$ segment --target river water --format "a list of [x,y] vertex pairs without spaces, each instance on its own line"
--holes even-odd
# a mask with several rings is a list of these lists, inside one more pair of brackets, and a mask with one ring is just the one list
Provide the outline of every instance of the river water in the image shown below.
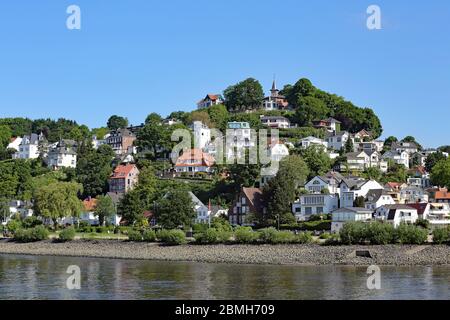
[[[0,299],[202,299],[370,299],[450,299],[450,266],[418,267],[403,267],[381,266],[381,289],[372,290],[367,289],[367,267],[335,266],[275,266],[214,264],[183,262],[166,262],[60,257],[0,255]],[[78,266],[80,271],[80,289],[68,290],[67,279],[73,275],[66,272],[70,265]],[[77,282],[68,281],[72,284]]]

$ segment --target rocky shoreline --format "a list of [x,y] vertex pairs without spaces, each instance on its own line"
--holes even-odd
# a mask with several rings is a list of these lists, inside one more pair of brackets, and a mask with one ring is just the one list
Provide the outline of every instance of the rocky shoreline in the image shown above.
[[373,246],[323,246],[315,244],[297,245],[222,245],[201,246],[199,245],[165,246],[155,243],[140,243],[112,240],[80,240],[64,243],[53,242],[50,240],[32,243],[18,243],[8,240],[0,240],[0,254],[10,254],[85,257],[129,259],[171,261],[183,261],[213,263],[248,264],[297,265],[397,265],[450,265],[450,245],[395,245]]

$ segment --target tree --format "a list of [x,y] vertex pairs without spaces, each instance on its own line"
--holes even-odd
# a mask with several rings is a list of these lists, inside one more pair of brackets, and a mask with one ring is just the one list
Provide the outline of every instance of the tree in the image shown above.
[[433,184],[437,186],[445,187],[450,188],[450,159],[444,159],[446,160],[441,160],[432,168],[430,177]]
[[365,207],[365,198],[362,196],[360,196],[356,198],[354,202],[354,207],[363,208]]
[[353,142],[351,138],[350,138],[346,141],[344,149],[345,153],[355,152],[354,151],[354,146]]
[[211,124],[216,128],[223,131],[224,132],[227,126],[227,125],[229,118],[229,114],[225,106],[223,105],[214,105],[206,109],[207,110]]
[[153,209],[154,199],[155,201],[157,180],[152,167],[142,167],[139,176],[139,182],[135,188],[124,195],[119,204],[117,212],[130,225],[134,224],[137,221],[141,221],[143,218],[144,211]]
[[108,186],[108,179],[112,172],[111,163],[114,158],[114,152],[109,145],[101,145],[98,150],[94,150],[90,145],[79,149],[76,171],[76,175],[77,181],[83,185],[83,197],[89,197],[87,196],[95,197],[98,195],[106,193]]
[[312,126],[312,120],[323,119],[329,115],[329,110],[323,101],[314,97],[308,96],[306,97],[300,97],[297,103],[298,107],[296,114],[296,119],[298,123],[302,126]]
[[289,174],[294,185],[297,188],[305,183],[308,177],[310,172],[308,166],[302,157],[298,155],[290,155],[286,157],[279,163],[280,165],[279,171],[289,173]]
[[288,101],[291,105],[295,107],[299,107],[299,102],[301,98],[308,97],[312,96],[317,90],[313,85],[309,79],[303,78],[296,82],[294,86],[286,85],[282,91],[282,92],[286,97]]
[[5,149],[9,143],[12,135],[12,131],[11,130],[8,126],[4,125],[0,125],[0,150]]
[[120,128],[126,128],[128,125],[128,119],[120,116],[114,115],[110,117],[107,122],[107,127],[111,130],[116,130]]
[[444,160],[447,158],[442,152],[437,152],[429,155],[428,156],[425,161],[425,167],[427,172],[431,172],[433,168],[439,161]]
[[34,209],[37,214],[41,216],[52,220],[55,228],[57,228],[58,220],[67,217],[78,217],[82,210],[82,204],[77,195],[82,192],[82,187],[80,184],[71,182],[56,182],[51,184],[44,186],[37,190],[35,197]]
[[260,83],[256,80],[252,78],[249,78],[245,80],[240,82],[235,85],[230,86],[224,91],[225,103],[229,111],[238,111],[253,110],[258,108],[261,106],[264,96],[264,92],[262,87]]
[[307,164],[310,170],[310,178],[315,176],[324,174],[331,169],[332,162],[330,158],[322,146],[313,145],[302,151],[299,153]]
[[96,199],[97,199],[95,210],[95,214],[98,215],[99,219],[99,223],[102,227],[103,226],[106,218],[114,216],[116,212],[114,204],[111,198],[108,196],[99,195]]
[[291,204],[296,200],[296,187],[295,178],[292,172],[280,169],[276,176],[269,181],[263,188],[263,198],[267,208],[267,213],[265,216],[256,218],[264,225],[275,225],[279,220],[280,224],[291,223],[294,217],[291,211]]
[[151,113],[146,117],[145,124],[151,123],[156,124],[160,124],[162,120],[162,118],[159,114],[155,113]]
[[368,167],[363,174],[363,176],[367,179],[378,181],[381,180],[381,179],[383,175],[381,171],[376,167]]
[[175,190],[168,193],[163,199],[159,201],[156,212],[156,217],[159,224],[168,229],[174,229],[180,226],[191,226],[196,215],[194,208],[194,204],[191,197],[188,192],[179,190]]

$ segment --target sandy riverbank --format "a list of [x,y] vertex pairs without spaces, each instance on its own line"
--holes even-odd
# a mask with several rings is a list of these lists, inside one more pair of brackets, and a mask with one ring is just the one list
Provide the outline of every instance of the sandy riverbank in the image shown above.
[[[173,261],[185,261],[219,263],[250,264],[272,264],[341,265],[369,265],[373,264],[384,265],[450,265],[450,245],[430,245],[420,246],[398,245],[374,246],[321,246],[316,244],[302,245],[280,245],[276,246],[266,245],[221,245],[207,246],[189,245],[169,247],[154,243],[138,243],[110,240],[80,240],[64,243],[57,243],[50,240],[41,242],[21,244],[6,240],[0,240],[0,254],[14,254],[68,256],[152,260]],[[368,250],[371,257],[355,257],[355,250]]]

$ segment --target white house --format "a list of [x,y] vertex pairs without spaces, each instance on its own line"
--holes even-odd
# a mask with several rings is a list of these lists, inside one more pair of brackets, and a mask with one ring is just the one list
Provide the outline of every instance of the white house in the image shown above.
[[209,128],[204,124],[200,121],[194,121],[191,128],[192,128],[193,132],[194,140],[194,147],[200,149],[204,149],[207,144],[211,142],[211,132]]
[[213,166],[216,160],[209,154],[204,152],[200,149],[189,149],[184,151],[182,155],[177,158],[174,168],[177,173],[186,173],[193,174],[197,172],[211,173],[213,170]]
[[359,197],[366,197],[367,193],[371,190],[375,190],[379,189],[383,190],[383,186],[376,181],[372,180],[366,180],[358,178],[351,178],[349,179],[347,178],[342,180],[340,184],[340,207],[345,208],[354,207],[354,201]]
[[374,210],[384,205],[388,205],[395,204],[395,202],[391,195],[387,193],[388,192],[382,189],[375,189],[373,190],[369,190],[367,194],[366,193],[365,204],[365,208]]
[[413,203],[428,202],[429,197],[427,193],[420,187],[411,185],[407,185],[407,186],[401,189],[400,192],[400,203]]
[[328,147],[338,151],[344,148],[347,142],[351,137],[349,133],[345,131],[341,131],[341,132],[329,134],[327,138],[326,139],[328,146]]
[[354,207],[347,208],[341,208],[336,210],[332,212],[332,217],[331,232],[336,233],[341,230],[345,223],[350,222],[355,222],[357,221],[364,222],[372,220],[372,216],[373,210],[364,208]]
[[[353,152],[345,154],[347,160],[345,169],[351,171],[363,171],[369,168],[374,167],[380,169],[381,172],[387,172],[388,168],[388,162],[380,160],[380,154],[376,151],[360,151],[358,152]],[[341,164],[341,172],[344,168]]]
[[407,168],[409,168],[410,156],[409,152],[403,151],[399,151],[391,150],[383,154],[382,158],[387,161],[390,160],[397,164],[399,164],[403,165]]
[[293,203],[292,208],[293,213],[298,221],[308,221],[311,215],[320,214],[328,214],[337,209],[338,209],[339,198],[337,194],[306,194],[300,196],[298,201]]
[[432,229],[439,228],[444,228],[450,226],[450,203],[429,203],[428,206],[428,211],[424,215],[424,219],[428,220]]
[[256,136],[252,137],[250,126],[249,122],[229,122],[227,126],[225,149],[227,158],[230,159],[234,156],[238,157],[244,155],[247,148],[254,147],[256,143]]
[[201,109],[210,107],[214,105],[217,105],[222,104],[224,100],[220,94],[207,94],[206,97],[199,101],[197,104],[198,109]]
[[206,205],[204,205],[192,192],[188,192],[194,204],[194,209],[197,213],[197,217],[195,218],[195,222],[198,223],[209,223],[209,221],[214,217],[210,216],[211,212]]
[[288,147],[279,141],[276,142],[272,143],[271,143],[269,147],[271,160],[275,162],[278,162],[282,160],[283,158],[288,156],[289,155],[289,151]]
[[383,221],[394,224],[394,227],[398,227],[401,223],[414,224],[418,219],[418,213],[417,209],[407,205],[401,204],[396,204],[392,205],[385,205],[380,207],[376,209],[374,216],[376,220]]
[[340,173],[331,171],[326,174],[322,176],[317,176],[313,178],[305,184],[305,189],[310,193],[317,194],[321,194],[325,188],[331,194],[339,194],[340,192],[339,185],[344,178]]
[[312,145],[314,145],[323,146],[325,149],[328,148],[328,144],[325,140],[311,136],[308,136],[308,137],[301,139],[299,144],[302,149],[306,149]]
[[52,147],[48,153],[48,167],[56,170],[62,168],[75,168],[77,161],[77,154],[75,144],[75,142],[70,140],[61,140],[55,145],[57,146]]
[[42,134],[38,135],[33,133],[33,134],[29,135],[25,135],[19,145],[19,150],[13,156],[13,158],[18,159],[35,159],[39,157],[39,144],[44,140],[44,136]]
[[261,123],[266,126],[270,128],[281,129],[285,129],[290,127],[290,122],[287,118],[280,116],[262,116],[261,119]]
[[13,218],[17,215],[18,215],[23,219],[29,217],[33,215],[32,203],[26,201],[18,200],[14,200],[9,203],[8,208],[7,206],[9,212],[4,212],[4,215],[0,216],[0,220],[1,220],[3,225],[5,225]]
[[394,151],[402,153],[403,152],[407,152],[409,155],[413,155],[414,153],[418,152],[419,148],[417,144],[413,142],[407,142],[402,141],[398,142],[393,142],[391,146],[391,150]]
[[13,138],[12,138],[9,144],[8,143],[7,149],[11,149],[16,150],[17,153],[20,149],[19,150],[20,145],[22,142],[23,138],[21,137],[15,137]]

